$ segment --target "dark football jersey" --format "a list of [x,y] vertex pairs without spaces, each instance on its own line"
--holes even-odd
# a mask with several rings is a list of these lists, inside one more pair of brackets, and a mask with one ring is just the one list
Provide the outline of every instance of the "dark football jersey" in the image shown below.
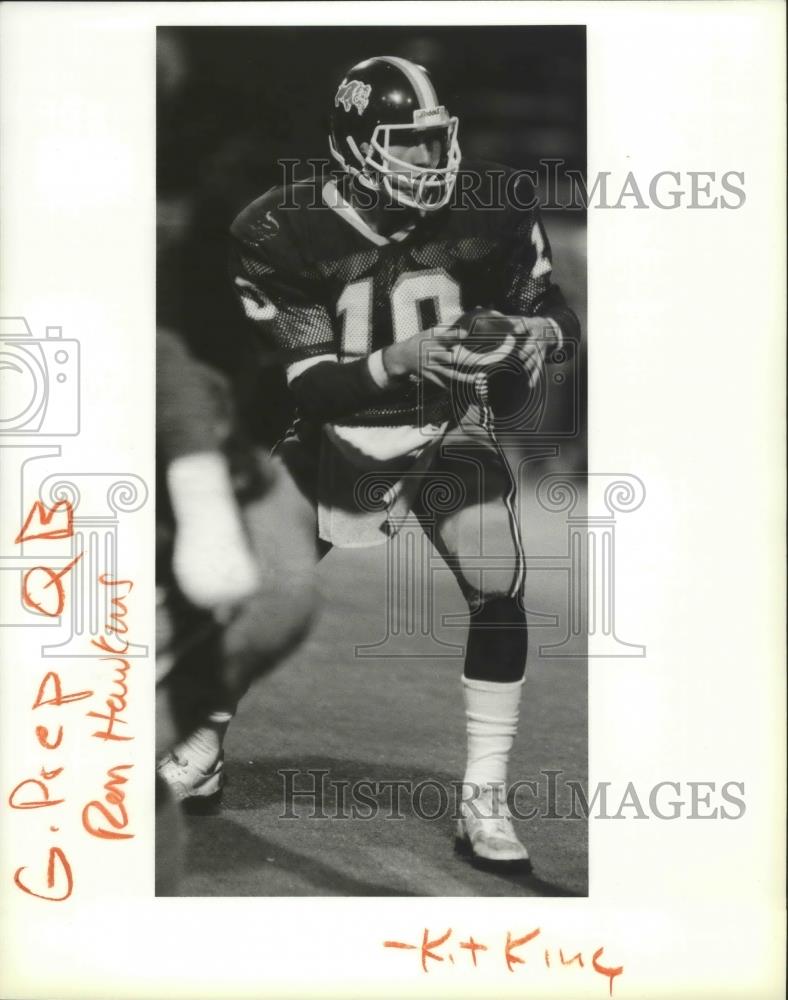
[[[417,221],[413,229],[385,236],[373,231],[343,195],[340,181],[328,178],[272,189],[245,209],[232,225],[232,275],[247,315],[275,338],[291,381],[322,360],[353,361],[435,325],[450,325],[464,312],[480,305],[510,315],[542,315],[555,319],[565,336],[575,336],[577,321],[551,277],[552,267],[549,244],[528,178],[498,165],[463,162],[452,204]],[[386,392],[370,406],[341,420],[344,427],[421,427],[449,421],[451,408],[447,394],[431,384],[406,383]]]

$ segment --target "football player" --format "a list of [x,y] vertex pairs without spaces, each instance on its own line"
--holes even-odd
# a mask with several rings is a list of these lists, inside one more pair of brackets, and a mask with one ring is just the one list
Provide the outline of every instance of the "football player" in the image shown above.
[[528,852],[517,836],[506,806],[507,763],[517,730],[527,651],[527,631],[523,599],[525,565],[515,497],[516,485],[490,418],[488,383],[468,362],[467,339],[474,317],[504,317],[510,353],[535,384],[543,364],[565,339],[578,336],[578,321],[553,281],[549,243],[527,179],[494,164],[461,161],[457,119],[440,103],[426,69],[402,58],[383,56],[369,59],[350,68],[333,96],[330,149],[338,167],[334,174],[270,190],[241,212],[232,227],[234,282],[248,317],[277,339],[297,409],[297,421],[275,451],[275,463],[298,489],[292,509],[293,529],[316,535],[323,547],[375,545],[396,531],[404,513],[412,510],[454,573],[471,612],[462,684],[467,718],[467,760],[456,844],[481,862],[528,865]]
[[176,331],[161,327],[157,334],[157,454],[160,483],[157,508],[157,679],[168,696],[171,733],[159,733],[159,745],[169,747],[157,763],[157,775],[176,800],[207,808],[217,802],[224,782],[223,740],[227,726],[250,683],[277,664],[306,635],[315,607],[315,540],[302,533],[285,549],[282,535],[288,523],[293,483],[273,470],[268,457],[247,444],[235,418],[227,383],[217,371],[196,360]]

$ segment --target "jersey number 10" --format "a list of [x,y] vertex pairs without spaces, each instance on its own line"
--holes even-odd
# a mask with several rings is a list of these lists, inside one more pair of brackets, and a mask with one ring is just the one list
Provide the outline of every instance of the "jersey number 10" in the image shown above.
[[[450,326],[462,313],[459,285],[442,269],[415,272],[406,272],[398,277],[390,294],[393,341],[403,341],[433,324],[424,323],[425,305],[431,302],[434,313],[434,326]],[[367,356],[372,350],[372,322],[373,278],[369,277],[347,285],[337,303],[337,316],[342,325],[341,351],[340,360],[349,361]]]

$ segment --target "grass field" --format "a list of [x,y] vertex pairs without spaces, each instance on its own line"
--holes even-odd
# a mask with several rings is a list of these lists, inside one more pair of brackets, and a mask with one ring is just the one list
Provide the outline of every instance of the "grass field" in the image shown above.
[[[464,759],[464,726],[460,681],[462,657],[433,657],[430,637],[401,635],[392,638],[385,657],[358,657],[355,647],[374,643],[386,637],[386,545],[372,549],[331,553],[319,567],[325,607],[315,630],[295,656],[250,691],[226,740],[228,784],[219,816],[189,816],[185,875],[180,891],[183,895],[524,895],[585,894],[587,874],[587,831],[584,819],[539,819],[518,822],[518,828],[533,857],[534,875],[509,877],[478,871],[452,852],[454,798],[438,819],[426,819],[413,812],[407,792],[400,800],[402,818],[392,818],[390,793],[380,799],[380,813],[375,819],[330,818],[339,811],[334,783],[367,779],[380,782],[437,780],[448,784],[461,778]],[[529,575],[528,610],[559,615],[559,625],[533,627],[520,735],[512,758],[510,780],[539,779],[540,770],[562,771],[561,779],[585,782],[587,754],[585,661],[539,656],[539,647],[560,640],[566,625],[566,573],[538,569]],[[286,805],[284,769],[326,771],[327,793],[320,803],[326,819],[307,815],[321,811],[302,799]],[[538,535],[540,556],[561,552],[566,529],[561,515],[546,513],[530,503],[527,518]],[[436,579],[436,616],[462,607],[460,593],[448,573],[438,573]],[[437,637],[462,646],[464,629],[438,625]],[[421,816],[439,812],[438,792],[424,791]],[[299,789],[320,786],[320,779],[301,774],[289,784]],[[537,799],[545,807],[545,782],[542,778]],[[523,800],[523,812],[535,803],[532,797]],[[280,818],[287,810],[300,818]]]

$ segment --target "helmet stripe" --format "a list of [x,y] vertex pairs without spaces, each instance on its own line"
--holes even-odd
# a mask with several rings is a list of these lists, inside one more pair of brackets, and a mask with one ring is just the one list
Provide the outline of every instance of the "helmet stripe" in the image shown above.
[[407,60],[399,57],[384,56],[379,59],[389,63],[400,69],[412,85],[421,108],[430,108],[438,106],[438,99],[430,78],[422,68]]

